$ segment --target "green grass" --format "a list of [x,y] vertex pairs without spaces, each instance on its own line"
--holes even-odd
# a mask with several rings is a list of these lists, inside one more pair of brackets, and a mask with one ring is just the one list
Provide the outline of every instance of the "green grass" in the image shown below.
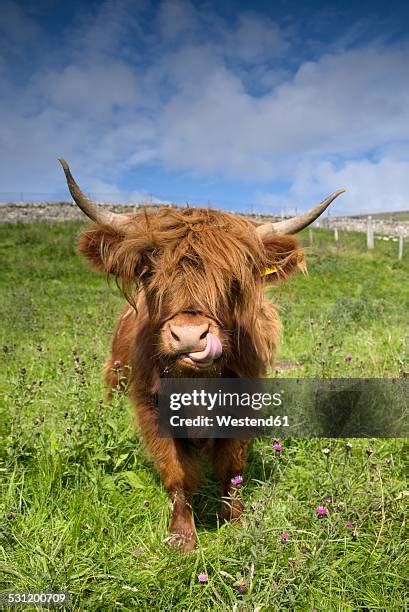
[[[332,232],[314,230],[314,245],[306,248],[309,274],[305,277],[299,275],[284,285],[280,285],[276,292],[282,318],[285,324],[280,359],[296,359],[304,365],[295,372],[297,376],[324,376],[389,377],[398,376],[408,367],[409,355],[408,339],[409,289],[409,252],[407,247],[402,262],[397,261],[397,243],[376,242],[375,251],[367,251],[365,234],[340,232],[339,244],[334,243]],[[352,361],[346,363],[344,358],[348,354],[352,355]],[[275,292],[271,290],[271,295],[275,300]]]
[[[217,525],[218,489],[211,478],[206,478],[195,502],[199,548],[185,557],[164,545],[169,509],[166,493],[145,454],[133,428],[131,410],[126,398],[117,396],[110,405],[105,402],[101,374],[116,315],[122,301],[113,282],[109,288],[103,278],[91,272],[75,253],[75,239],[80,223],[0,225],[2,266],[1,289],[3,364],[1,382],[2,404],[0,410],[0,590],[28,591],[68,590],[76,609],[87,610],[374,610],[401,610],[405,608],[404,575],[406,560],[404,547],[405,481],[403,440],[351,440],[352,449],[347,451],[344,440],[285,439],[282,455],[275,456],[267,439],[254,441],[242,494],[248,509],[242,526]],[[402,262],[396,261],[396,244],[377,242],[375,252],[365,252],[365,235],[341,233],[339,246],[335,247],[328,232],[316,230],[314,247],[308,257],[309,273],[269,292],[281,305],[284,333],[279,359],[300,362],[291,376],[401,376],[408,370],[409,259],[407,249]],[[322,504],[329,508],[328,518],[317,519],[314,508]],[[208,584],[198,584],[197,573],[207,572]],[[247,593],[239,592],[238,579],[244,579]],[[287,542],[280,542],[283,532],[290,534]]]

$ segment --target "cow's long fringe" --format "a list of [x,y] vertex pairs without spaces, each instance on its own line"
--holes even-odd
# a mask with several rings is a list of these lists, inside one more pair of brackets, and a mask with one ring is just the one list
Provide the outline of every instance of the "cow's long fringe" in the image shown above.
[[[163,321],[182,311],[200,311],[214,319],[228,332],[236,334],[237,359],[242,360],[249,356],[248,345],[250,333],[259,358],[268,362],[276,344],[279,326],[275,309],[263,301],[263,287],[265,283],[283,279],[298,268],[303,269],[303,256],[296,240],[290,236],[274,236],[263,244],[258,237],[251,222],[244,218],[227,212],[196,208],[175,209],[164,207],[152,212],[145,210],[132,216],[125,235],[120,235],[109,227],[97,225],[82,233],[79,248],[97,268],[113,275],[127,300],[136,310],[138,290],[143,282],[151,323],[158,328]],[[262,275],[267,268],[275,268],[276,272],[266,277]]]

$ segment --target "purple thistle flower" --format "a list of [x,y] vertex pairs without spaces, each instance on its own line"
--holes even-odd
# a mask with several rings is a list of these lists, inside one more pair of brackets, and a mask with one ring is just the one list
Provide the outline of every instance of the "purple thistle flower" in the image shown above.
[[354,526],[352,522],[350,521],[348,521],[345,526],[346,526],[347,529],[354,529]]
[[345,357],[345,361],[348,362],[352,361],[353,358],[351,354],[347,354]]
[[316,510],[315,511],[318,516],[319,517],[323,517],[328,515],[328,509],[324,506],[317,506]]
[[280,539],[281,543],[284,543],[288,541],[290,536],[288,532],[284,532],[283,534],[282,532]]
[[119,369],[121,366],[121,361],[119,360],[115,360],[113,366],[115,369]]
[[243,483],[243,477],[240,475],[236,475],[235,477],[231,478],[231,483],[233,486],[240,487]]
[[276,442],[272,445],[272,449],[278,454],[284,449],[283,445],[277,442]]
[[198,580],[200,583],[204,583],[208,582],[208,575],[203,572],[202,572],[198,574]]

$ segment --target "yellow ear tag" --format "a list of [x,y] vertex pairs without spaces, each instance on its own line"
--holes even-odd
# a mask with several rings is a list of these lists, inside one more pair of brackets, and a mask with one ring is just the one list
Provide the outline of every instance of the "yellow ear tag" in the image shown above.
[[265,269],[263,273],[262,272],[262,276],[266,276],[275,273],[279,272],[278,271],[276,267],[272,267],[274,268],[269,268]]

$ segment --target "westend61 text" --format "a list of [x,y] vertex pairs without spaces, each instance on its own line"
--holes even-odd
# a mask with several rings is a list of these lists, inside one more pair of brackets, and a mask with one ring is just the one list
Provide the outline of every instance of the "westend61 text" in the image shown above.
[[241,427],[245,428],[256,427],[289,427],[289,421],[288,416],[273,415],[263,418],[256,418],[248,417],[238,418],[227,415],[216,415],[215,418],[204,416],[198,416],[191,418],[180,417],[179,415],[172,415],[169,420],[171,427],[212,427],[215,425],[218,427]]
[[170,396],[170,410],[179,410],[183,407],[203,407],[209,410],[213,410],[215,406],[228,407],[250,407],[255,410],[260,410],[264,407],[271,406],[282,406],[282,401],[281,394],[277,392],[273,394],[268,393],[224,392],[220,390],[215,393],[206,392],[203,388],[199,391],[195,389],[188,393],[172,393]]

